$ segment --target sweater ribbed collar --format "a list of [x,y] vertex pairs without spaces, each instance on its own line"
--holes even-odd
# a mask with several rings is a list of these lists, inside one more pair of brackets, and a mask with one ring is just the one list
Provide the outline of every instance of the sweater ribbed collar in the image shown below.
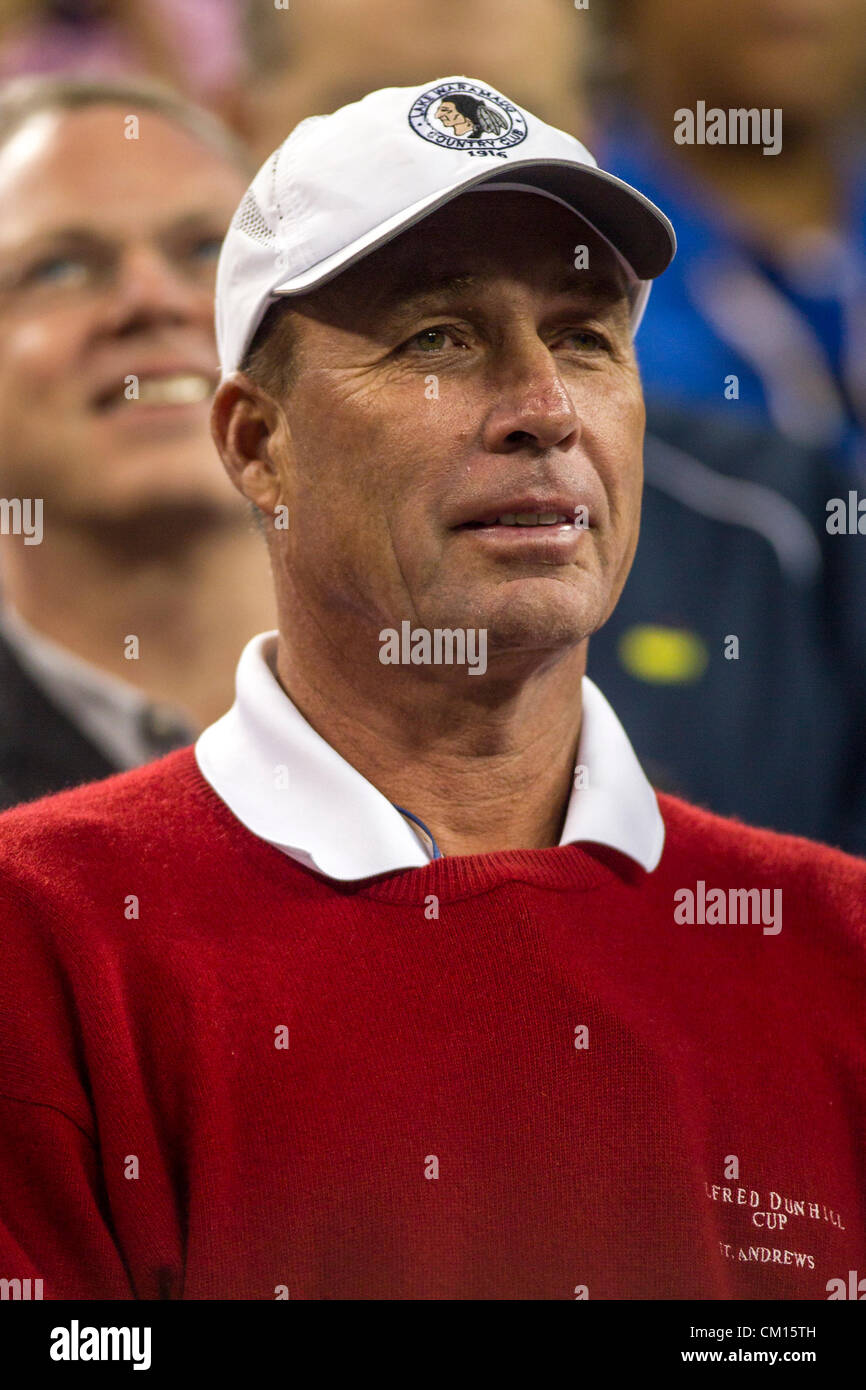
[[[237,670],[235,703],[227,714],[203,731],[194,750],[201,774],[224,803],[249,831],[303,864],[335,880],[350,881],[427,865],[431,855],[396,807],[314,731],[280,686],[271,664],[277,633],[268,631],[252,639],[244,649]],[[649,873],[658,865],[664,842],[664,825],[654,792],[614,711],[591,680],[582,678],[582,721],[576,763],[583,773],[574,781],[559,845],[588,842],[605,845],[628,856]]]

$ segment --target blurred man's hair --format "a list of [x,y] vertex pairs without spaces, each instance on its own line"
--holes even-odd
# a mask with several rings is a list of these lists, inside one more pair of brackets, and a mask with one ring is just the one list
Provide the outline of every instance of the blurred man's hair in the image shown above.
[[243,144],[217,118],[166,86],[151,79],[134,77],[106,78],[37,75],[17,77],[0,85],[0,149],[32,118],[45,113],[71,111],[102,105],[117,105],[138,116],[142,110],[155,112],[184,129],[249,177],[253,171],[251,157]]

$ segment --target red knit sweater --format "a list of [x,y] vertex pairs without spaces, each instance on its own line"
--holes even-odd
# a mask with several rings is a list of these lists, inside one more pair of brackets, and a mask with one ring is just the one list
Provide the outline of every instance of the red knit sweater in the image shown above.
[[[866,862],[798,839],[752,830],[661,795],[668,843],[652,875],[610,850],[573,846],[457,857],[347,885],[326,880],[248,833],[202,780],[189,749],[147,768],[5,814],[0,826],[0,1278],[42,1278],[45,1298],[326,1299],[826,1299],[828,1280],[866,1274],[864,1151],[866,1104]],[[682,923],[681,888],[699,895],[717,888],[782,889],[782,930],[771,935],[762,924]]]

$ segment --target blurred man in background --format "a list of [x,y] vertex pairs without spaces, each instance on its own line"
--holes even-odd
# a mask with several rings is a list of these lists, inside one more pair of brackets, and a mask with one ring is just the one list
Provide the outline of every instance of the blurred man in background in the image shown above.
[[[624,0],[592,7],[597,52],[591,68],[608,80],[594,102],[606,164],[670,210],[680,239],[678,257],[652,297],[636,348],[647,395],[650,430],[664,437],[660,452],[648,437],[646,507],[636,564],[613,620],[593,640],[589,667],[631,727],[638,751],[683,794],[757,824],[770,824],[866,854],[866,733],[862,713],[866,691],[866,578],[861,534],[835,533],[827,514],[866,473],[866,152],[863,97],[866,72],[865,0],[734,0],[721,11],[707,0]],[[700,110],[777,116],[779,147],[739,142],[737,128],[707,128]],[[664,562],[673,545],[678,573]],[[683,113],[694,112],[693,139]]]
[[737,420],[707,419],[656,403],[648,411],[641,535],[629,580],[610,620],[591,638],[588,671],[616,706],[655,785],[753,824],[779,828],[866,855],[866,579],[861,536],[827,534],[827,499],[848,494],[821,456],[798,448],[774,431],[747,429]]
[[[722,8],[712,0],[601,0],[592,13],[609,24],[612,96],[603,120],[602,156],[620,177],[637,179],[646,194],[669,208],[678,229],[680,255],[648,312],[638,357],[649,398],[714,408],[773,427],[794,442],[833,451],[845,468],[866,477],[866,147],[863,118],[866,83],[866,3],[862,0],[728,0]],[[727,113],[740,110],[767,114],[778,127],[778,146],[744,142]],[[723,112],[724,122],[708,121],[712,111]],[[683,111],[695,117],[692,131]]]
[[474,0],[468,5],[457,0],[441,0],[434,6],[417,0],[292,0],[291,9],[277,9],[267,0],[246,0],[245,17],[251,79],[246,85],[246,125],[255,155],[263,160],[298,121],[358,99],[373,87],[428,81],[432,73],[485,71],[489,80],[560,128],[587,133],[580,76],[583,49],[575,40],[582,27],[574,9],[560,0]]
[[36,80],[10,85],[0,103],[0,495],[6,503],[0,561],[0,804],[7,805],[135,765],[190,741],[230,701],[235,651],[271,614],[264,549],[215,464],[207,420],[217,372],[212,315],[215,262],[222,236],[247,178],[245,155],[212,119],[148,85]]

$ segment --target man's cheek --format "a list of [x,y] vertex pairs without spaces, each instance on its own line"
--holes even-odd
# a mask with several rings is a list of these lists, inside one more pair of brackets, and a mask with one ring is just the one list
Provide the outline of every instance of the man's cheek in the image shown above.
[[31,387],[48,385],[63,378],[68,370],[69,348],[72,337],[62,323],[52,326],[44,321],[38,320],[18,324],[5,334],[6,350],[0,363],[0,371],[6,379],[27,380]]

